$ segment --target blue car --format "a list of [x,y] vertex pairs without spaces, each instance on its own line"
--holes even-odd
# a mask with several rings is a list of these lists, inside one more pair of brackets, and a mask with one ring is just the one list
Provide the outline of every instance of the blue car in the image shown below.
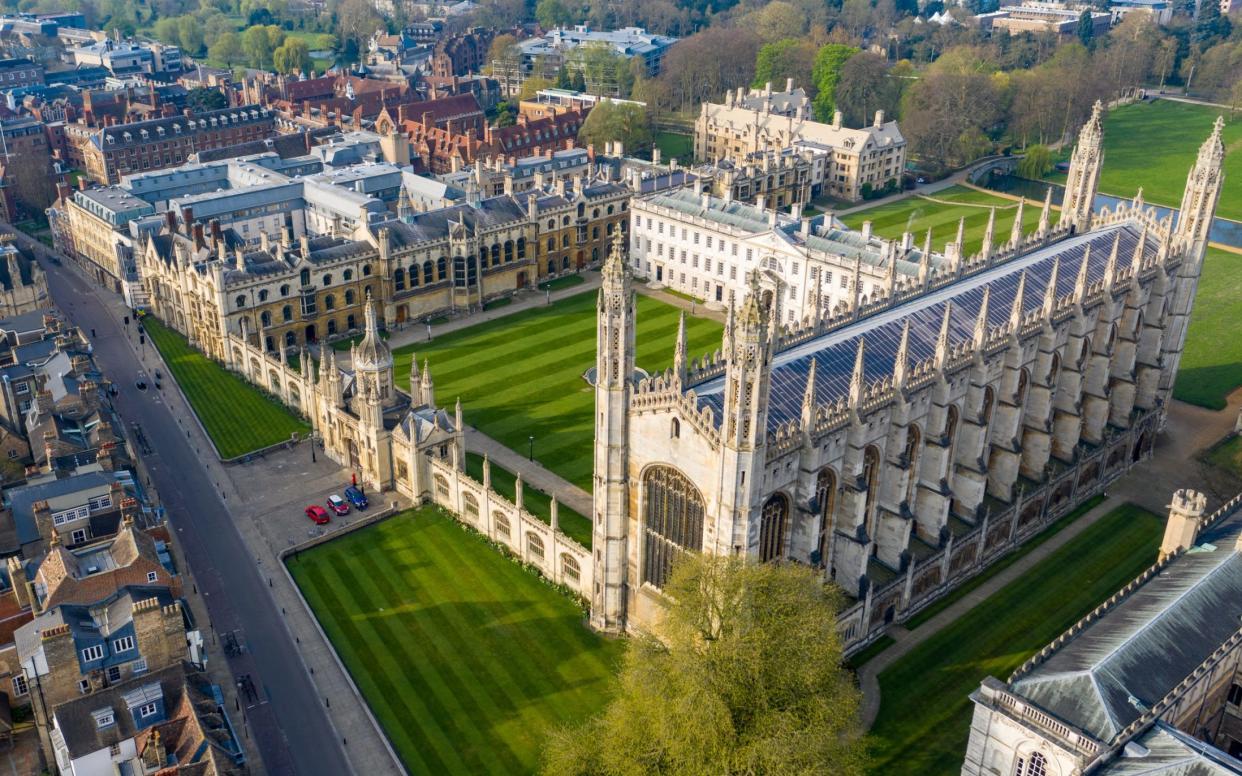
[[346,499],[358,510],[363,510],[367,508],[368,502],[364,494],[356,487],[350,486],[345,488],[344,493]]

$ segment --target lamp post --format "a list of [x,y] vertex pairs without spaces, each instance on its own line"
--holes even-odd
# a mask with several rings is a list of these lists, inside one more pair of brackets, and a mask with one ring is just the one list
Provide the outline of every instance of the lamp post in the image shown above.
[[534,439],[533,435],[528,437],[529,450],[528,448],[528,460],[533,461],[533,443]]

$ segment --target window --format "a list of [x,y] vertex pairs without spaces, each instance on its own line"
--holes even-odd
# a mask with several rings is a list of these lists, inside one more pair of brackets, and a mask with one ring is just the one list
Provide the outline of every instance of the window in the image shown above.
[[674,560],[685,550],[697,551],[701,549],[704,511],[704,500],[695,485],[679,471],[671,467],[658,465],[650,468],[644,475],[646,502],[644,512],[644,544],[642,581],[660,587],[665,584]]
[[281,313],[282,317],[282,321],[287,322],[292,321],[293,317],[293,309],[290,305],[286,305],[282,307]]
[[531,534],[528,538],[528,550],[531,557],[541,560],[544,558],[544,544],[541,538],[535,534]]
[[111,499],[109,495],[104,495],[88,499],[88,505],[90,510],[95,511],[111,507],[112,505]]
[[260,302],[264,302],[268,299],[269,293],[267,290],[260,290],[258,294],[258,298]]
[[78,686],[79,692],[82,694],[87,694],[90,690],[90,684],[88,680],[84,679],[79,681]]
[[115,683],[120,681],[121,675],[121,670],[119,666],[110,666],[107,671],[107,678],[110,683]]
[[[114,654],[127,651],[134,649],[134,638],[131,636],[124,636],[113,641],[112,645]],[[148,575],[149,582],[153,573]]]
[[157,572],[151,571],[153,572],[148,572],[147,577],[147,583],[155,583],[158,578]]
[[568,554],[562,554],[562,567],[564,575],[567,579],[577,582],[580,580],[580,567],[576,559]]
[[1242,686],[1235,683],[1230,686],[1228,697],[1228,703],[1235,705],[1242,705]]
[[114,714],[110,710],[105,712],[96,712],[95,719],[98,728],[102,729],[114,724],[115,720]]
[[244,308],[246,305],[246,300],[244,295],[238,295],[235,299],[235,306],[238,308]]
[[71,535],[71,543],[76,545],[85,542],[88,537],[87,529],[75,529]]
[[158,704],[155,702],[151,702],[138,707],[138,715],[141,719],[155,715],[158,711]]
[[70,522],[89,517],[90,512],[89,507],[81,506],[52,514],[53,524],[58,526]]
[[86,648],[81,651],[83,662],[91,662],[97,660],[102,659],[104,655],[104,649],[103,645],[93,645]]
[[290,291],[290,285],[285,284],[280,287],[280,293],[282,297],[289,295]]
[[498,512],[494,512],[493,516],[497,535],[501,536],[507,539],[510,537],[510,523],[507,517],[502,513]]
[[15,696],[23,696],[28,694],[28,685],[24,674],[18,674],[13,677],[12,684]]
[[322,284],[325,288],[332,284],[332,274],[328,274],[322,277]]
[[773,495],[765,504],[762,509],[760,531],[760,562],[766,562],[784,556],[785,546],[785,538],[788,526],[789,510],[787,497],[779,493]]
[[1047,762],[1045,757],[1039,753],[1033,753],[1027,758],[1019,757],[1016,762],[1014,776],[1047,776]]
[[14,390],[15,394],[28,394],[30,390],[29,383],[16,383],[14,386]]

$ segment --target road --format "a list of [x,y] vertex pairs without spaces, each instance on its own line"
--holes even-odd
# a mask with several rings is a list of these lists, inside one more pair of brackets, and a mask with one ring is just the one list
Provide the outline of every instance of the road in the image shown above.
[[[211,628],[199,627],[220,637],[233,632],[245,646],[245,653],[227,658],[233,676],[249,675],[259,696],[245,711],[245,719],[262,755],[269,774],[347,774],[352,772],[325,711],[325,704],[297,657],[296,646],[271,595],[270,582],[247,549],[214,482],[206,462],[215,456],[204,447],[201,456],[153,388],[141,393],[134,386],[140,372],[148,372],[131,345],[135,324],[124,325],[114,315],[117,297],[109,297],[106,304],[83,279],[66,266],[56,266],[44,260],[49,289],[60,310],[92,337],[97,365],[122,391],[113,403],[126,425],[138,424],[155,452],[144,458],[200,592],[207,603]],[[215,645],[213,659],[227,659],[221,646]],[[232,709],[236,726],[243,726]]]

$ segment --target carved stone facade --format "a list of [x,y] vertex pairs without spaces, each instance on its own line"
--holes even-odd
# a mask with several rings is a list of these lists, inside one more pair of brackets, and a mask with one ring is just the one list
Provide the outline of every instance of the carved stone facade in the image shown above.
[[818,566],[859,602],[842,616],[861,619],[847,639],[861,644],[888,620],[946,590],[950,581],[1030,533],[1023,527],[1047,519],[1147,454],[1169,399],[1220,186],[1222,152],[1219,123],[1189,175],[1184,213],[1175,225],[1136,201],[1093,215],[1089,207],[1101,164],[1100,105],[1080,137],[1069,179],[1077,188],[1059,225],[1045,217],[1036,231],[919,277],[901,278],[892,288],[833,316],[796,326],[782,326],[781,295],[754,286],[739,305],[731,301],[721,349],[701,360],[689,361],[684,336],[679,338],[672,370],[636,380],[633,368],[634,316],[630,275],[618,250],[606,266],[599,304],[593,623],[606,631],[642,629],[658,619],[667,564],[683,551],[746,554],[763,560],[787,558]]

